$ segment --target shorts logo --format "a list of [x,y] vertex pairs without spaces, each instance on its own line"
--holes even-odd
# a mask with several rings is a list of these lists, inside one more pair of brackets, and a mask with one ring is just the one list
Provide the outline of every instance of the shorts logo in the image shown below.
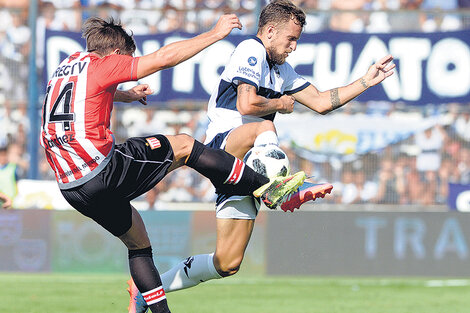
[[154,137],[148,137],[150,138],[146,138],[146,140],[148,144],[152,150],[155,149],[160,148],[161,146],[161,144],[159,140]]
[[251,57],[248,58],[248,64],[251,66],[253,66],[257,64],[257,60],[256,57],[251,56]]

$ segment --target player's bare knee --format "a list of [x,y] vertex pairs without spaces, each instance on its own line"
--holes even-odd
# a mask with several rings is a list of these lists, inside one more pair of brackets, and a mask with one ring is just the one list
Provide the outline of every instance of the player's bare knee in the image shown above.
[[186,157],[191,154],[192,149],[194,144],[194,138],[186,134],[180,134],[172,136],[167,136],[173,149],[175,160],[179,160]]
[[275,127],[273,122],[269,120],[265,120],[261,122],[259,122],[259,126],[257,130],[257,134],[255,135],[258,135],[266,131],[274,131],[275,133]]
[[242,259],[243,258],[236,258],[236,259],[224,261],[220,261],[218,262],[218,266],[216,268],[219,274],[223,277],[231,276],[235,274],[239,271],[241,265]]
[[222,277],[226,277],[231,276],[235,274],[239,271],[240,266],[238,266],[234,268],[221,269],[217,269],[217,271]]

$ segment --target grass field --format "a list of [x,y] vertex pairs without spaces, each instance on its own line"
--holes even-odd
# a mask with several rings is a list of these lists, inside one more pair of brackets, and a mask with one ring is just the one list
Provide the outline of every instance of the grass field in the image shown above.
[[[351,278],[331,278],[263,277],[256,278],[238,277],[208,282],[195,288],[171,293],[167,295],[172,313],[316,313],[470,313],[470,280],[391,279]],[[127,312],[128,297],[126,287],[127,276],[106,274],[20,274],[0,273],[0,313],[68,313],[72,312],[89,313],[111,313]]]

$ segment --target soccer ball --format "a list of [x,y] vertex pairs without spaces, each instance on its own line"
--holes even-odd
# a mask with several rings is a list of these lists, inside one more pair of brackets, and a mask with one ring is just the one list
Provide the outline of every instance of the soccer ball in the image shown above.
[[286,154],[282,149],[275,145],[269,144],[270,145],[256,146],[250,149],[246,154],[243,161],[250,167],[259,173],[269,178],[276,176],[288,176],[290,169],[289,162],[288,158]]

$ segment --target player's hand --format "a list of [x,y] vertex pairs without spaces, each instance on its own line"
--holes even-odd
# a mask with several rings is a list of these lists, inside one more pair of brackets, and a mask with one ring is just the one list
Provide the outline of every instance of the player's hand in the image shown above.
[[393,69],[395,68],[395,64],[390,62],[394,61],[392,55],[388,55],[379,60],[374,64],[370,67],[366,74],[363,78],[367,86],[370,87],[378,84],[386,78],[390,76],[394,73]]
[[1,200],[0,202],[1,206],[3,209],[7,209],[11,208],[12,204],[12,201],[9,197],[5,196],[0,199]]
[[220,17],[217,23],[214,27],[213,30],[215,33],[219,38],[219,40],[224,38],[235,28],[242,29],[242,25],[238,18],[235,14],[225,14]]
[[295,99],[293,96],[289,95],[284,95],[279,98],[279,99],[281,102],[280,108],[278,110],[279,113],[284,114],[292,113],[294,108]]
[[130,100],[125,102],[129,102],[138,101],[144,105],[147,105],[147,95],[153,94],[153,90],[150,89],[148,84],[141,84],[134,87],[127,91],[129,99]]

